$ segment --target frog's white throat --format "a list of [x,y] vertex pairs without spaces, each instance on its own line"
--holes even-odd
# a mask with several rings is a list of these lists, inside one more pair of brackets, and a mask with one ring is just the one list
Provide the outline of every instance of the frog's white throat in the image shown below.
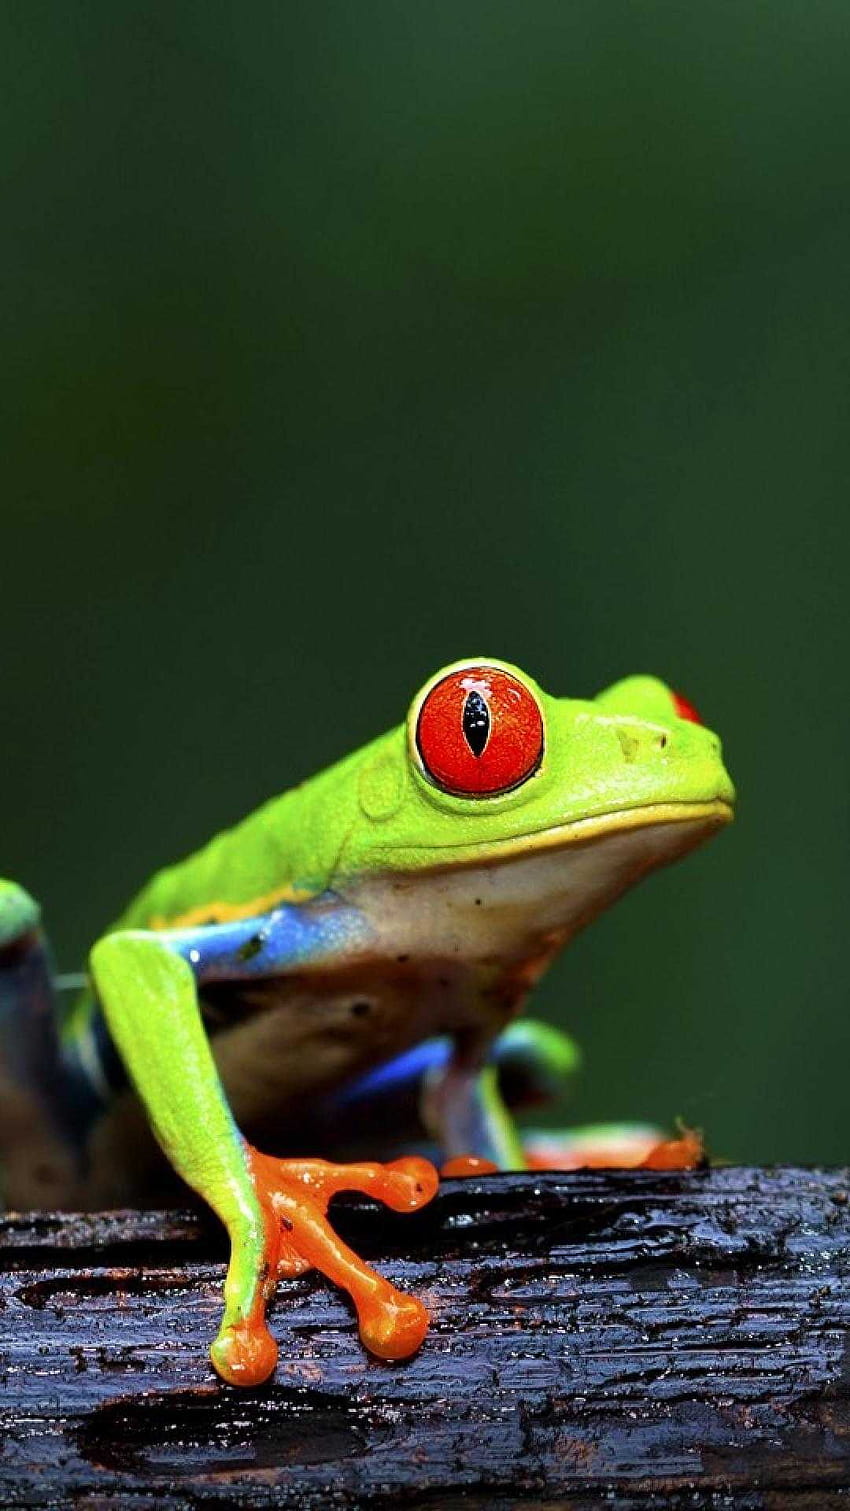
[[431,957],[492,965],[538,959],[541,966],[589,921],[649,872],[688,853],[731,818],[731,810],[722,802],[640,809],[564,826],[490,848],[485,857],[436,858],[434,865],[402,871],[375,873],[345,888],[348,898],[366,912],[379,942],[379,954],[405,954],[421,962]]

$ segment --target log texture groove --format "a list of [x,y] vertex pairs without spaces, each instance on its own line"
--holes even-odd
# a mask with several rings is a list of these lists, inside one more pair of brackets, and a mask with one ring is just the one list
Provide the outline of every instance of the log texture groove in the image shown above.
[[343,1235],[401,1286],[421,1296],[433,1311],[433,1326],[418,1357],[402,1365],[383,1365],[363,1353],[347,1301],[316,1275],[281,1284],[270,1318],[282,1351],[276,1377],[264,1388],[244,1393],[217,1382],[206,1359],[219,1314],[225,1250],[223,1234],[202,1215],[189,1212],[10,1215],[0,1221],[0,1506],[135,1511],[278,1507],[496,1511],[728,1507],[827,1511],[850,1506],[848,1327],[850,1316],[850,1171],[727,1168],[702,1172],[580,1172],[446,1181],[433,1205],[412,1217],[396,1217],[360,1198],[337,1200],[331,1214]]

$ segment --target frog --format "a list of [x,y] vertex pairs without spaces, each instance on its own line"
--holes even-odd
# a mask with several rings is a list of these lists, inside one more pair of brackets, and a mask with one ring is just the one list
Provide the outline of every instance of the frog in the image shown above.
[[[220,1327],[209,1351],[214,1370],[230,1385],[257,1386],[273,1374],[279,1353],[265,1316],[278,1279],[316,1269],[350,1295],[365,1348],[383,1361],[405,1360],[422,1345],[430,1319],[420,1298],[403,1293],[343,1243],[328,1221],[328,1202],[339,1192],[361,1192],[400,1212],[415,1212],[434,1198],[443,1171],[524,1169],[528,1163],[505,1090],[504,1066],[525,1062],[538,1081],[573,1067],[570,1040],[519,1015],[546,968],[583,927],[650,872],[685,856],[729,824],[736,800],[719,739],[682,695],[652,674],[628,675],[590,698],[551,696],[518,666],[498,658],[472,656],[441,667],[417,692],[402,723],[310,779],[272,799],[188,857],[157,872],[93,944],[82,989],[63,1007],[38,906],[17,881],[0,882],[0,1127],[0,1154],[7,1200],[18,1206],[160,1205],[173,1186],[190,1188],[223,1222],[230,1242]],[[334,1129],[346,1154],[369,1108],[379,1108],[380,1158],[334,1156]],[[413,1095],[421,1142],[398,1114],[400,1087]],[[320,1155],[303,1146],[309,1135],[326,1144]]]

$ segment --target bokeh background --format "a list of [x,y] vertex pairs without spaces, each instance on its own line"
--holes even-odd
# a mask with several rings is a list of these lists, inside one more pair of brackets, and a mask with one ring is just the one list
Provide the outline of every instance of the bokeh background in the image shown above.
[[518,661],[552,691],[585,695],[630,670],[654,670],[682,689],[721,733],[741,797],[740,822],[713,845],[630,895],[575,943],[538,991],[537,1010],[573,1028],[588,1060],[570,1112],[576,1120],[681,1116],[705,1128],[713,1151],[739,1160],[850,1158],[848,975],[848,352],[850,348],[850,20],[843,0],[676,6],[620,0],[429,0],[429,4],[104,4],[7,4],[0,13],[2,200],[2,756],[0,865],[39,894],[66,970],[152,868],[187,851],[261,801],[399,721],[415,688],[444,661],[481,652]]

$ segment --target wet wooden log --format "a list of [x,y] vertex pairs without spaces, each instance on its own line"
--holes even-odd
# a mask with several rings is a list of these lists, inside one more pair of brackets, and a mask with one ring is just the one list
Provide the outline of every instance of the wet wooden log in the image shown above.
[[282,1351],[276,1379],[260,1390],[242,1393],[216,1381],[206,1361],[220,1306],[224,1250],[222,1235],[202,1215],[187,1213],[10,1216],[0,1224],[0,1505],[170,1511],[202,1507],[475,1508],[728,1507],[830,1511],[850,1498],[850,1412],[848,1408],[848,1315],[850,1311],[850,1172],[730,1169],[702,1173],[587,1172],[448,1181],[433,1206],[412,1217],[395,1217],[361,1199],[341,1199],[333,1209],[338,1229],[397,1282],[427,1299],[435,1321],[419,1357],[403,1365],[382,1365],[362,1352],[347,1302],[315,1275],[281,1285],[271,1321]]

